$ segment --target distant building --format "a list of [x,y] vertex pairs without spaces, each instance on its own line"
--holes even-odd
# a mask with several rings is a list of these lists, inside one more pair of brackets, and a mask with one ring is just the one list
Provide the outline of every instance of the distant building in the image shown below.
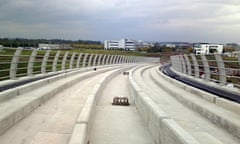
[[222,54],[223,52],[223,45],[221,44],[216,44],[200,43],[194,43],[193,46],[193,50],[194,54],[199,55],[199,54],[203,54],[206,55],[215,53]]
[[73,48],[69,45],[61,44],[46,44],[40,43],[38,47],[40,50],[55,49],[71,49]]
[[115,49],[120,49],[119,46],[119,41],[111,40],[105,40],[104,43],[104,49],[108,50]]
[[104,43],[104,49],[109,50],[117,49],[124,50],[128,50],[133,51],[138,49],[139,48],[146,47],[150,46],[150,44],[146,42],[142,41],[133,40],[127,39],[122,39],[118,41],[116,40],[105,40]]
[[38,44],[39,49],[43,50],[50,49],[60,49],[60,45],[58,44],[47,44],[39,43],[39,46]]
[[137,41],[128,39],[121,39],[119,42],[119,48],[122,49],[127,50],[131,50],[132,51],[137,49],[138,48],[138,44]]
[[174,44],[166,44],[166,47],[169,48],[175,48],[177,46]]

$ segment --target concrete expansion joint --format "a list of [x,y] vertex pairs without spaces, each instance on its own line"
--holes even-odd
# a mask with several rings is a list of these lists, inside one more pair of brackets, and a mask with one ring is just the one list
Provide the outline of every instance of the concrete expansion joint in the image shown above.
[[75,124],[86,124],[87,126],[88,122],[89,121],[76,121]]
[[162,121],[166,119],[172,119],[172,118],[168,116],[165,116],[161,117],[160,121]]
[[47,133],[51,134],[49,133],[53,134],[57,134],[66,135],[70,135],[72,133],[68,132],[55,132],[47,131],[42,131],[42,132]]

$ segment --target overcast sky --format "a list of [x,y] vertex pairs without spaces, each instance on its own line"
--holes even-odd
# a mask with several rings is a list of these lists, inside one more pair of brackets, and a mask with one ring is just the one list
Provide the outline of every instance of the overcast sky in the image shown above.
[[199,42],[218,42],[222,43],[229,42],[240,42],[240,0],[0,0],[0,37],[44,38],[50,39],[54,38],[69,39],[75,40],[80,39],[96,40],[115,39],[127,38],[143,40],[164,41],[176,41]]

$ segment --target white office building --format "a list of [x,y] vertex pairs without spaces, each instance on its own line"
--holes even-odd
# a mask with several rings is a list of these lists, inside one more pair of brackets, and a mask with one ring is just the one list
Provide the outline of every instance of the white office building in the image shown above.
[[194,54],[199,55],[199,54],[203,54],[206,55],[215,53],[222,54],[223,52],[223,45],[221,44],[215,44],[199,43],[194,43],[193,46],[193,50]]
[[60,45],[58,44],[53,44],[43,43],[39,43],[38,48],[42,50],[53,49],[60,49]]
[[133,51],[138,49],[138,48],[150,46],[150,44],[146,43],[146,42],[134,40],[126,39],[122,39],[118,41],[116,40],[105,40],[104,43],[104,49],[109,50],[117,49],[124,50],[128,50]]
[[38,49],[43,50],[48,50],[63,49],[72,49],[72,47],[68,44],[53,44],[43,43],[39,43],[38,48]]
[[108,50],[115,49],[120,49],[119,46],[119,41],[109,40],[105,40],[104,43],[104,49]]

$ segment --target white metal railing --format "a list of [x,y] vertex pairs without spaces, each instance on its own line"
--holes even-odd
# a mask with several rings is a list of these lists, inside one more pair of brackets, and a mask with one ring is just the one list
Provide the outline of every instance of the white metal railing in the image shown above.
[[156,58],[150,58],[130,56],[111,55],[105,54],[81,53],[65,51],[37,50],[36,49],[32,50],[26,50],[22,48],[16,48],[18,49],[2,47],[0,53],[0,80],[13,79],[17,79],[24,76],[32,76],[38,74],[45,74],[45,73],[61,71],[79,68],[84,67],[104,65],[111,64],[131,63],[142,62],[156,62]]
[[206,55],[197,55],[191,54],[189,55],[179,55],[171,56],[171,60],[172,68],[177,71],[185,74],[193,76],[197,78],[201,78],[207,81],[213,81],[222,85],[232,85],[240,88],[240,54],[232,54],[222,55],[218,54]]

